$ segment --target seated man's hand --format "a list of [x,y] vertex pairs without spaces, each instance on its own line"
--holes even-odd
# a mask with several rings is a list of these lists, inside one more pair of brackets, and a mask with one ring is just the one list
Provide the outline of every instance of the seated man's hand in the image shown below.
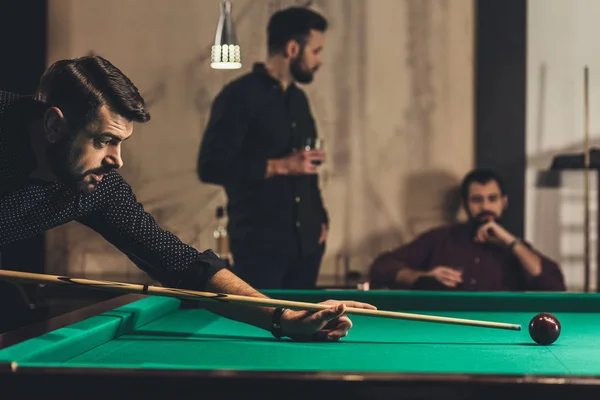
[[324,304],[331,305],[330,308],[319,311],[304,311],[286,310],[282,316],[281,325],[282,334],[294,340],[303,341],[338,341],[347,335],[352,326],[351,320],[344,314],[346,307],[358,308],[375,310],[377,308],[369,304],[352,301],[342,301],[328,300],[318,304]]
[[477,231],[475,238],[475,242],[486,243],[492,243],[508,245],[515,240],[515,236],[510,233],[503,227],[495,221],[492,220],[482,225]]
[[462,272],[447,266],[438,266],[426,273],[426,276],[432,277],[444,285],[448,287],[457,287],[462,281]]

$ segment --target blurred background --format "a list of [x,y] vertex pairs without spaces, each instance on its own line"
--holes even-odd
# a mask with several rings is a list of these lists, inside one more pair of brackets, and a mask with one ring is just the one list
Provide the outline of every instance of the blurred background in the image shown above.
[[[331,232],[319,280],[321,286],[348,284],[348,270],[361,275],[378,253],[405,243],[428,228],[462,217],[454,195],[462,177],[474,166],[493,167],[505,177],[510,201],[506,226],[516,235],[523,236],[562,265],[570,291],[596,290],[597,174],[592,170],[591,212],[591,285],[584,288],[583,173],[578,169],[550,169],[557,156],[584,151],[583,69],[586,64],[590,72],[590,133],[593,146],[600,140],[598,129],[600,58],[599,27],[600,2],[593,0],[318,0],[312,2],[276,0],[231,0],[231,15],[241,53],[241,69],[211,69],[211,50],[222,8],[218,0],[1,0],[0,5],[1,49],[0,90],[32,94],[44,69],[58,59],[97,54],[108,59],[128,75],[148,100],[152,123],[138,126],[124,148],[122,173],[148,211],[165,227],[199,250],[216,247],[213,231],[227,220],[217,220],[216,209],[227,204],[222,188],[199,182],[196,170],[198,150],[213,98],[225,83],[243,74],[266,57],[266,24],[273,11],[293,5],[306,5],[322,13],[330,22],[322,67],[312,85],[305,86],[320,135],[326,139],[329,157],[321,172],[322,194],[331,219]],[[97,279],[143,282],[149,279],[128,259],[98,235],[75,222],[10,247],[2,255],[3,265],[28,265],[30,270]]]

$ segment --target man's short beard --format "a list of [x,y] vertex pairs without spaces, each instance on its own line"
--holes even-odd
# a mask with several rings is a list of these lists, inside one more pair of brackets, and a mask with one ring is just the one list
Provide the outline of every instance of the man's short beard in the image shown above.
[[53,171],[60,181],[77,191],[85,191],[87,184],[83,181],[84,177],[76,171],[75,162],[79,156],[73,147],[75,137],[70,135],[53,144],[52,144],[47,147],[47,156],[50,162]]
[[[497,216],[492,213],[484,212],[474,216],[469,214],[469,223],[474,234],[480,227],[492,220],[499,224],[502,224],[502,216]],[[492,218],[490,219],[481,219],[481,217],[488,215]]]
[[[302,56],[299,55],[291,61],[290,66],[290,72],[295,80],[300,83],[308,84],[312,82],[314,78],[314,71],[307,70],[303,68],[302,63]],[[303,52],[301,50],[301,55]]]

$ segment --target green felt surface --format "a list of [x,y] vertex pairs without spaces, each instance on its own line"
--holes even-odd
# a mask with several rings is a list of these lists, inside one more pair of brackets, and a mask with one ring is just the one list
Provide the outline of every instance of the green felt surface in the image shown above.
[[[592,375],[600,374],[600,345],[600,310],[596,310],[596,297],[575,297],[581,304],[574,310],[557,306],[532,312],[529,308],[531,301],[542,301],[545,297],[521,295],[521,309],[503,309],[501,301],[487,311],[478,302],[487,295],[472,295],[472,310],[450,310],[447,304],[464,296],[443,295],[436,300],[444,300],[443,311],[437,310],[425,300],[433,298],[430,294],[413,295],[369,294],[360,295],[354,294],[353,298],[380,304],[395,299],[399,309],[418,313],[521,324],[524,330],[515,331],[357,316],[352,316],[354,326],[349,335],[338,343],[300,343],[287,340],[279,342],[260,329],[222,318],[203,310],[180,310],[176,299],[151,297],[0,351],[0,360],[17,362],[22,365],[38,365],[84,367],[226,369],[246,370],[380,372],[530,374],[559,374]],[[551,311],[559,318],[563,329],[561,337],[552,346],[538,346],[529,336],[527,326],[532,316],[541,311]],[[313,294],[286,294],[304,300],[321,301]],[[407,309],[406,304],[422,304],[422,309]],[[557,294],[540,304],[550,305]],[[515,296],[506,296],[508,304]],[[589,307],[582,307],[586,299]]]

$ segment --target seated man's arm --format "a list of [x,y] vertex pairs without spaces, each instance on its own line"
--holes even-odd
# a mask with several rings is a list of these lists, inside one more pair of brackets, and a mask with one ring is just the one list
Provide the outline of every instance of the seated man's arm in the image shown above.
[[562,291],[566,290],[563,275],[558,265],[535,249],[531,244],[519,239],[495,221],[490,221],[479,228],[477,232],[475,240],[481,242],[491,242],[506,246],[515,258],[519,268],[523,271],[525,278],[526,285],[525,290],[540,291]]
[[[267,298],[251,287],[225,268],[225,263],[210,251],[202,253],[180,241],[175,235],[159,227],[151,215],[145,211],[136,198],[128,184],[117,173],[111,173],[102,180],[102,193],[97,194],[103,198],[103,205],[97,211],[77,220],[94,230],[127,255],[136,265],[165,286],[195,290]],[[332,307],[319,312],[287,311],[282,318],[282,328],[285,335],[295,338],[311,337],[317,333],[324,335],[319,339],[338,340],[347,333],[351,326],[350,320],[342,315],[346,306],[365,308],[375,308],[365,303],[350,302],[331,302]],[[231,304],[207,303],[206,308],[225,317],[250,324],[266,330],[270,330],[274,308],[257,307]],[[325,328],[328,323],[333,326]]]
[[430,231],[419,236],[411,242],[395,249],[381,254],[376,258],[370,267],[370,282],[373,288],[387,288],[406,289],[410,288],[421,278],[427,275],[428,271],[424,270],[428,260],[431,255],[431,250],[435,239],[435,235],[434,231]]
[[525,242],[518,242],[513,248],[513,253],[517,259],[525,273],[527,286],[526,290],[537,291],[565,291],[566,287],[563,274],[558,264],[534,249],[531,245]]

